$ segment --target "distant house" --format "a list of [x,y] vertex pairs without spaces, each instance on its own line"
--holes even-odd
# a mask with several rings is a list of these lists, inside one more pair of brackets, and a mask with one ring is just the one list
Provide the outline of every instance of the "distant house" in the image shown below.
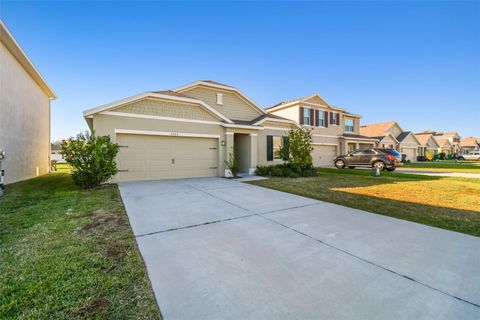
[[420,144],[418,151],[419,156],[427,156],[428,152],[434,155],[438,154],[438,150],[440,146],[437,142],[432,133],[424,132],[420,133],[416,133],[415,135]]
[[416,161],[418,154],[418,150],[420,143],[414,134],[409,131],[404,131],[397,122],[393,121],[388,122],[365,125],[360,128],[360,134],[365,136],[374,137],[379,140],[378,147],[389,148],[395,149],[401,153],[406,155],[406,159],[412,161]]
[[57,163],[65,163],[65,160],[62,154],[61,155],[62,147],[59,145],[55,144],[51,144],[51,150],[50,159],[53,160],[57,161]]
[[480,138],[476,137],[468,137],[460,140],[460,150],[461,154],[468,154],[472,152],[472,151],[476,151],[480,150]]
[[439,145],[438,153],[445,153],[447,156],[455,153],[453,145],[451,141],[446,137],[441,137],[443,136],[437,137],[439,136],[434,136],[435,139]]
[[444,140],[442,139],[446,139],[450,142],[451,148],[451,153],[456,154],[460,153],[460,144],[461,136],[456,132],[452,131],[448,132],[445,132],[433,131],[428,130],[426,131],[421,132],[427,134],[432,134],[437,140],[439,139]]
[[0,149],[5,150],[6,156],[2,163],[2,167],[5,171],[5,183],[10,183],[27,179],[48,173],[50,169],[50,101],[56,98],[55,95],[1,20],[0,21],[0,64],[1,68],[0,77]]

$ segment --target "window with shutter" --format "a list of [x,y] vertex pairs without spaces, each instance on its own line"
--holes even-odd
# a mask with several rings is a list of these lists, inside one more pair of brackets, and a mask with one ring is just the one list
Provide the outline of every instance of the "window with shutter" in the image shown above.
[[324,113],[325,125],[325,127],[328,127],[329,123],[329,114],[326,110]]
[[314,111],[315,111],[314,109],[310,109],[310,125],[313,126],[314,126]]
[[299,107],[299,121],[300,125],[303,125],[304,124],[304,120],[303,116],[304,112],[304,108],[303,107]]
[[273,136],[269,136],[268,134],[267,139],[267,161],[273,161]]

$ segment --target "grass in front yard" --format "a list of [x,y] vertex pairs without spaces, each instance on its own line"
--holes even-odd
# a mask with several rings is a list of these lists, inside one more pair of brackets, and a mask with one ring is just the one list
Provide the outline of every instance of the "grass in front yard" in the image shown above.
[[473,173],[480,174],[480,162],[476,161],[459,161],[456,163],[452,161],[445,160],[440,162],[421,162],[405,164],[403,167],[396,169],[400,171],[403,170],[416,170],[438,172],[448,172],[469,173]]
[[473,235],[480,236],[480,179],[451,178],[414,175],[384,172],[381,177],[371,177],[369,171],[358,170],[319,169],[317,177],[301,178],[285,178],[273,177],[267,180],[254,181],[249,183],[346,206],[380,214],[421,223],[432,226]]
[[81,190],[73,184],[67,168],[63,166],[57,173],[6,186],[6,194],[0,201],[0,319],[159,319],[160,315],[140,256],[116,185],[108,185],[90,190]]

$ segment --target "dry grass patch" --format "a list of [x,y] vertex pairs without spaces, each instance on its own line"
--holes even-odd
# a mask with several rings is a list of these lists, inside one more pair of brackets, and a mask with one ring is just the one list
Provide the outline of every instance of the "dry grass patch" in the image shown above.
[[441,182],[437,181],[423,181],[419,184],[418,181],[396,182],[392,184],[382,185],[375,185],[363,187],[332,188],[332,190],[356,194],[400,201],[426,205],[447,208],[466,210],[480,212],[480,184],[470,181],[461,181],[450,179],[446,179]]

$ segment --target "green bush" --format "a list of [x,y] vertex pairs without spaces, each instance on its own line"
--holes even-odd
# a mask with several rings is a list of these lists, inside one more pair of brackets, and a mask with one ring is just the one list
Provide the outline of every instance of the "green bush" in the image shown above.
[[438,154],[439,160],[445,160],[446,158],[446,153],[442,152]]
[[106,181],[118,172],[118,170],[115,158],[119,150],[118,144],[112,143],[109,136],[101,136],[97,137],[94,132],[90,134],[87,132],[78,134],[76,138],[71,138],[62,141],[62,154],[65,158],[66,162],[72,167],[72,177],[75,183],[83,188],[89,188],[97,186]]
[[311,129],[301,127],[299,128],[289,130],[288,135],[286,141],[288,142],[282,146],[280,153],[281,153],[283,159],[293,168],[295,172],[302,172],[311,169],[313,166],[313,161],[311,153],[313,149],[311,144],[312,138]]
[[305,177],[310,176],[316,176],[316,169],[312,167],[299,170],[290,164],[276,164],[278,165],[261,166],[257,166],[256,170],[256,174],[262,176],[267,176],[290,177],[297,177],[301,176]]

